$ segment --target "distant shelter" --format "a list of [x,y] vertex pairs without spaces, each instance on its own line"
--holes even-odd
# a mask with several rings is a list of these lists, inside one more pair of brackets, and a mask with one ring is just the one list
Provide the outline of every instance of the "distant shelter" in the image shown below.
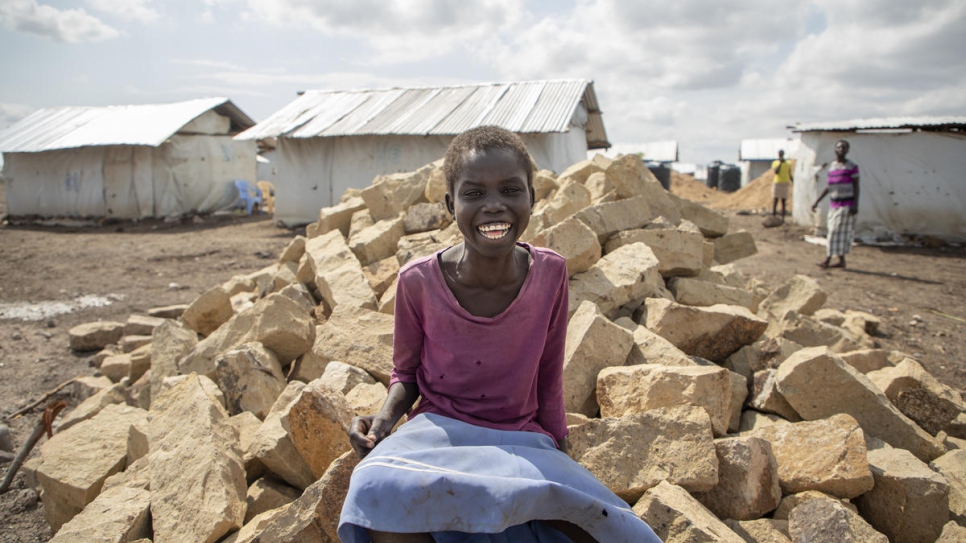
[[747,139],[741,141],[739,152],[739,165],[741,172],[741,187],[745,186],[750,182],[756,179],[770,169],[773,161],[777,160],[779,150],[784,151],[785,158],[789,160],[796,159],[800,142],[798,139],[786,139],[774,138],[772,139]]
[[227,98],[205,98],[172,103],[99,107],[62,107],[41,109],[0,132],[0,150],[3,154],[3,175],[5,179],[7,211],[12,216],[111,218],[135,219],[153,217],[167,217],[214,211],[232,206],[239,197],[233,180],[256,181],[256,143],[232,139],[239,133],[256,123]]
[[801,134],[801,145],[797,154],[793,203],[793,215],[796,222],[805,225],[824,226],[828,200],[824,200],[818,216],[813,216],[810,207],[824,187],[829,165],[835,158],[833,145],[843,138],[851,144],[848,156],[860,167],[860,194],[856,237],[878,241],[888,241],[899,235],[931,236],[949,240],[966,240],[966,117],[945,117],[902,117],[799,124],[788,128]]
[[470,128],[483,125],[498,125],[521,135],[538,167],[559,172],[586,157],[587,150],[609,147],[592,81],[563,80],[428,87],[324,91],[307,91],[262,122],[238,136],[238,141],[275,139],[276,153],[273,159],[276,177],[275,220],[290,227],[317,221],[320,208],[336,204],[347,189],[367,187],[376,176],[411,171],[442,158],[452,138]]
[[630,155],[635,154],[640,156],[646,162],[655,162],[665,164],[677,162],[679,158],[679,150],[678,141],[668,140],[666,141],[659,141],[639,143],[616,143],[606,150],[588,151],[588,158],[592,158],[594,154],[600,153],[610,158],[615,158],[622,155]]

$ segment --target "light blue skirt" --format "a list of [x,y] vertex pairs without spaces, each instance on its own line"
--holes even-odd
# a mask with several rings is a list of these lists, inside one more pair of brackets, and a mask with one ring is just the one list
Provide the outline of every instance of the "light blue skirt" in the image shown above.
[[635,515],[626,502],[617,497],[588,471],[556,448],[549,437],[538,433],[487,429],[437,415],[422,414],[409,421],[381,443],[355,468],[341,515],[338,533],[343,543],[369,543],[365,529],[398,533],[432,533],[437,542],[484,543],[507,542],[559,543],[571,541],[539,520],[562,520],[578,525],[600,542],[660,543],[659,539],[647,525]]

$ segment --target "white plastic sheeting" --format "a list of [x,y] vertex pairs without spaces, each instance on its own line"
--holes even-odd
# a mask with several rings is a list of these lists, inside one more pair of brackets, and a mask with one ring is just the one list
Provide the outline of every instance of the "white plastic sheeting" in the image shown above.
[[[276,182],[275,221],[290,226],[303,225],[318,220],[319,209],[336,204],[348,188],[365,188],[379,175],[413,171],[429,163],[443,158],[453,136],[354,136],[344,137],[298,139],[279,137],[275,160]],[[521,134],[523,139],[539,168],[549,169],[559,173],[572,164],[585,158],[587,143],[583,128],[573,127],[569,132],[545,134]]]
[[568,167],[587,158],[587,141],[583,126],[572,126],[568,132],[562,133],[528,134],[520,134],[530,153],[536,162],[538,168],[551,170],[556,174],[560,174]]
[[137,218],[175,216],[195,212],[208,212],[231,207],[238,198],[232,180],[243,179],[255,183],[256,142],[233,140],[231,136],[189,136],[175,135],[159,147],[125,146],[84,147],[33,153],[6,153],[3,174],[6,180],[7,211],[11,215]]
[[277,184],[277,174],[276,169],[277,153],[275,149],[260,152],[257,158],[257,180],[262,181],[267,181],[273,184]]
[[872,237],[882,240],[898,234],[927,235],[953,240],[966,240],[966,135],[924,131],[903,133],[803,132],[795,174],[793,215],[796,222],[803,225],[824,227],[828,204],[827,196],[816,214],[811,213],[811,205],[826,185],[827,168],[822,170],[820,165],[834,161],[834,145],[840,138],[850,142],[849,158],[858,164],[860,169],[860,196],[856,237]]

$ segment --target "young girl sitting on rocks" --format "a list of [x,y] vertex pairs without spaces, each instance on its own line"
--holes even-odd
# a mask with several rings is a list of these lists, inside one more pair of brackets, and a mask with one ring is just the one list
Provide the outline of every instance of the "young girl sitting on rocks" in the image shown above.
[[[353,447],[362,460],[355,469],[340,520],[339,536],[345,543],[379,542],[659,542],[658,538],[630,507],[563,451],[567,434],[562,377],[568,310],[568,281],[565,258],[549,250],[517,242],[527,227],[534,200],[532,163],[521,138],[503,129],[487,125],[455,137],[445,156],[446,204],[462,234],[464,242],[407,264],[399,272],[395,304],[394,365],[387,400],[378,415],[354,418],[348,433]],[[396,433],[389,432],[419,398],[419,403]]]

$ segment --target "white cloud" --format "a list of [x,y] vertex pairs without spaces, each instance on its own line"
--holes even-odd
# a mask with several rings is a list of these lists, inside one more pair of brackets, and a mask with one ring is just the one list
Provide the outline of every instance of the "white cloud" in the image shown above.
[[367,54],[356,59],[359,64],[380,65],[395,63],[408,63],[462,51],[473,53],[483,49],[487,41],[498,39],[507,32],[517,30],[525,12],[522,0],[422,0],[418,1],[396,0],[358,0],[351,2],[336,0],[248,0],[249,11],[244,17],[280,27],[295,27],[312,28],[334,37],[359,39],[369,47]]
[[118,37],[120,32],[79,8],[75,9],[62,10],[46,5],[38,4],[36,0],[4,0],[0,5],[0,21],[7,29],[37,35],[68,43],[96,42]]
[[960,112],[966,99],[961,90],[966,83],[966,3],[955,0],[930,0],[913,4],[902,0],[821,0],[779,5],[762,0],[740,1],[698,0],[621,2],[617,0],[578,0],[573,10],[538,20],[528,32],[512,35],[490,62],[506,80],[571,77],[594,79],[611,141],[681,140],[684,160],[735,160],[739,139],[788,136],[786,126],[797,121],[846,119],[857,117]]
[[382,88],[391,87],[420,86],[452,83],[452,78],[436,78],[420,76],[395,77],[371,72],[292,73],[278,69],[265,71],[249,70],[240,68],[206,72],[188,77],[188,79],[196,81],[214,81],[227,88],[256,87],[287,87],[297,90],[324,89]]
[[647,85],[648,89],[687,90],[734,86],[755,57],[774,51],[783,41],[794,42],[798,27],[795,9],[776,10],[768,0],[729,1],[683,0],[672,2],[620,2],[616,0],[580,1],[572,12],[541,20],[529,31],[515,36],[511,51],[515,59],[498,59],[501,64],[518,68],[510,71],[540,75],[565,73],[571,76],[628,78]]
[[144,87],[133,84],[127,84],[123,88],[125,94],[131,97],[135,97],[140,101],[144,100],[156,102],[194,99],[202,97],[226,97],[236,100],[239,96],[256,97],[262,98],[268,94],[264,91],[248,89],[241,89],[235,86],[209,85],[200,84],[196,85],[181,85],[171,88]]
[[[538,20],[528,31],[513,35],[489,63],[507,79],[581,78],[594,80],[609,137],[612,142],[673,139],[682,142],[682,159],[706,161],[715,158],[733,161],[743,129],[752,131],[744,137],[769,137],[749,125],[762,125],[762,112],[776,107],[761,95],[770,95],[775,58],[791,48],[805,31],[808,12],[807,5],[778,8],[766,0],[698,0],[623,2],[616,0],[579,0],[573,10]],[[780,136],[787,121],[774,121],[774,131]]]
[[809,36],[798,43],[778,72],[776,82],[783,91],[799,100],[802,107],[810,107],[813,112],[810,120],[820,120],[874,116],[916,115],[940,111],[950,112],[963,105],[962,89],[966,82],[966,34],[961,30],[966,24],[966,4],[956,0],[938,0],[914,3],[884,0],[876,2],[834,2],[817,0],[827,11],[828,26],[822,33]]
[[129,20],[147,23],[157,20],[160,16],[160,12],[148,6],[152,0],[86,0],[86,3],[95,10],[113,15],[124,20]]
[[244,68],[236,64],[228,62],[203,59],[171,59],[171,63],[207,68],[215,68],[236,71],[244,70]]
[[21,104],[0,103],[0,130],[4,129],[12,125],[31,114],[36,108]]

